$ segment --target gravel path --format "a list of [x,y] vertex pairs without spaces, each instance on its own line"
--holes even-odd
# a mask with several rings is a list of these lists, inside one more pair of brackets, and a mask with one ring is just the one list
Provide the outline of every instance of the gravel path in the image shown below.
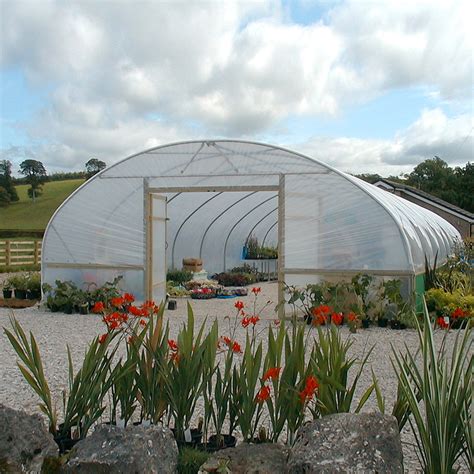
[[[95,315],[69,315],[58,313],[52,313],[36,307],[23,310],[15,310],[15,316],[26,331],[33,331],[39,345],[50,386],[57,399],[59,409],[61,413],[61,392],[67,385],[67,372],[66,343],[70,346],[74,361],[79,362],[90,339],[105,330],[99,317]],[[397,350],[403,350],[405,344],[414,350],[418,345],[417,334],[414,330],[396,331],[386,329],[374,328],[359,330],[357,334],[351,335],[347,328],[340,328],[343,338],[352,337],[353,343],[351,350],[352,355],[362,356],[372,346],[375,347],[359,384],[359,395],[371,382],[370,365],[374,370],[386,400],[387,411],[390,412],[396,395],[397,380],[390,361],[391,345]],[[38,399],[23,379],[16,365],[16,356],[2,330],[0,337],[0,402],[13,408],[21,408],[30,413],[37,412]],[[216,317],[219,321],[220,334],[228,334],[229,316],[235,316],[234,299],[214,299],[203,301],[192,301],[197,326],[207,318],[207,325],[211,324]],[[274,308],[277,297],[277,285],[273,283],[261,284],[262,291],[258,302],[272,301],[260,315],[262,328],[272,324],[275,318]],[[166,311],[165,316],[169,322],[172,336],[176,335],[179,328],[186,320],[186,299],[178,299],[178,307],[176,311]],[[415,443],[412,433],[407,429],[401,434],[404,445],[405,468],[410,471],[419,470],[419,464],[415,453],[408,443]],[[9,327],[10,310],[0,308],[0,326]],[[373,395],[365,407],[364,411],[378,410],[375,398]],[[239,326],[236,339],[244,343],[246,330]],[[247,306],[251,306],[253,299],[252,295],[240,298]],[[448,348],[452,345],[455,336],[454,332],[448,335]],[[440,342],[443,334],[437,330],[436,341]]]

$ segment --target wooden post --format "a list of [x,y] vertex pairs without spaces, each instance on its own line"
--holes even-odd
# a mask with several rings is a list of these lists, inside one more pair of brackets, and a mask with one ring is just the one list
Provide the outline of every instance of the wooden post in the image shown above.
[[5,251],[6,263],[5,261],[6,266],[10,266],[11,264],[11,242],[10,240],[6,240],[6,244]]
[[38,265],[39,261],[39,242],[40,241],[36,240],[34,242],[34,265]]

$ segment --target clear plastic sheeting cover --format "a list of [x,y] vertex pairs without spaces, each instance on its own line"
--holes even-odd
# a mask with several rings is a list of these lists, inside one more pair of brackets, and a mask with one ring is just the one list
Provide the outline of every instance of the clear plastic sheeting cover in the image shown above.
[[[124,288],[144,297],[151,295],[155,276],[163,273],[163,266],[180,268],[183,257],[201,257],[209,274],[220,272],[242,264],[243,248],[251,235],[267,245],[279,245],[283,276],[286,280],[310,281],[323,271],[375,271],[389,276],[392,272],[415,274],[423,271],[426,257],[432,263],[437,254],[438,262],[443,262],[460,236],[452,226],[434,213],[311,158],[271,145],[239,141],[218,140],[189,142],[161,146],[132,156],[106,169],[89,180],[67,199],[54,215],[47,228],[43,244],[42,264],[43,282],[54,283],[55,279],[72,280],[79,284],[92,281],[101,284],[119,274],[124,275]],[[167,198],[166,210],[156,211],[150,203],[152,194]]]

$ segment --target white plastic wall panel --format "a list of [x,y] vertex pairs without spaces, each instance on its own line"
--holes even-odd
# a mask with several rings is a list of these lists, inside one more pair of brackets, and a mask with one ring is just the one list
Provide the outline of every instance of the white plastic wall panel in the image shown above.
[[369,270],[386,270],[411,271],[407,252],[404,247],[400,229],[389,213],[376,201],[339,174],[332,173],[325,176],[286,176],[285,184],[285,268],[328,269]]
[[143,191],[143,179],[123,179],[102,181],[97,179],[88,182],[69,198],[61,207],[53,218],[45,236],[43,247],[43,263],[87,263],[111,265],[143,265],[144,261]]

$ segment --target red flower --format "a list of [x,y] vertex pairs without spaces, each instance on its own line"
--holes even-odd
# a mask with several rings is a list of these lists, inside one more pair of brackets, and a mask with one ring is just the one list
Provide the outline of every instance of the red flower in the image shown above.
[[251,292],[255,294],[256,295],[261,292],[261,287],[255,287],[253,288],[252,288]]
[[102,344],[106,341],[107,337],[107,334],[103,334],[99,336],[98,341],[101,345]]
[[145,326],[147,325],[147,322],[144,320],[140,320],[139,323],[140,325]]
[[464,311],[459,307],[457,307],[453,312],[451,315],[451,316],[453,319],[460,318],[467,316],[468,313]]
[[120,297],[116,297],[111,299],[111,305],[115,307],[121,307],[124,303],[125,302],[124,298]]
[[317,380],[314,376],[308,376],[306,380],[304,389],[300,392],[299,396],[302,403],[304,403],[311,400],[319,386],[319,384]]
[[275,367],[273,368],[269,368],[265,373],[263,377],[263,381],[267,381],[269,379],[275,380],[278,379],[281,369],[281,367]]
[[312,310],[312,314],[316,316],[320,314],[324,315],[328,315],[333,311],[332,307],[331,307],[327,305],[321,305],[317,307],[314,307]]
[[270,396],[270,387],[266,385],[262,386],[256,396],[256,400],[258,403],[262,403],[266,401]]
[[449,328],[449,324],[445,321],[444,317],[438,317],[436,322],[439,327],[443,329],[447,329]]
[[342,313],[333,313],[331,316],[331,320],[333,324],[338,325],[342,325],[343,321],[343,317]]
[[232,344],[232,351],[236,353],[240,353],[242,352],[240,344],[235,341]]
[[222,338],[226,345],[229,346],[230,346],[232,341],[231,340],[229,337],[225,336],[222,337],[224,338]]
[[125,293],[123,296],[124,301],[127,303],[133,303],[135,301],[135,297],[131,294],[129,293]]
[[97,313],[103,312],[105,308],[104,303],[100,301],[95,303],[92,309],[92,312]]
[[154,313],[157,314],[159,310],[159,306],[158,306],[151,300],[147,300],[142,304],[140,308],[145,312],[147,313],[142,316],[149,315]]
[[251,324],[255,326],[260,319],[258,316],[254,316],[252,317],[244,317],[241,322],[242,326],[242,327],[246,328],[247,327]]
[[145,316],[147,315],[147,311],[137,307],[138,306],[130,305],[128,309],[129,313],[130,313],[134,316],[138,317]]
[[321,313],[319,314],[314,315],[313,320],[312,322],[314,326],[325,325],[327,321],[327,317],[325,314]]
[[350,312],[347,317],[347,318],[350,322],[354,322],[358,320],[358,317],[354,312]]
[[242,301],[238,300],[234,305],[239,311],[243,309],[244,305],[244,303]]
[[174,352],[178,350],[178,346],[176,341],[171,339],[168,340],[168,345],[170,349],[170,350]]

